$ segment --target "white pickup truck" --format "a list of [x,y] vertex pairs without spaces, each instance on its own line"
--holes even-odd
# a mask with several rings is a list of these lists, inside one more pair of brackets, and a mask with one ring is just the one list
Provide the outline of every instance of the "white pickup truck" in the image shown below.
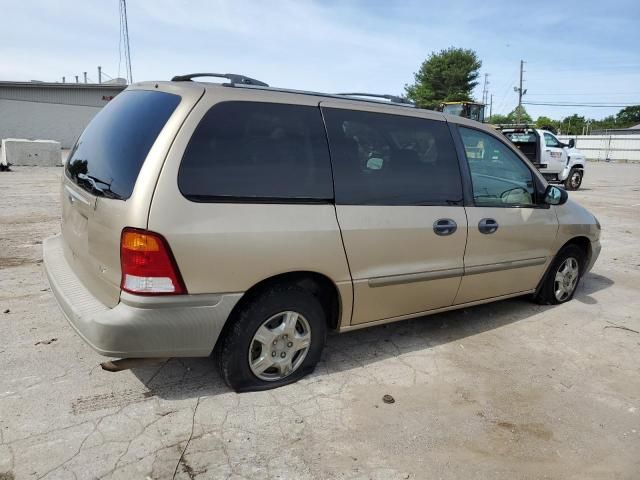
[[540,171],[549,183],[562,183],[567,190],[577,190],[581,185],[586,165],[586,157],[575,147],[575,143],[572,138],[567,145],[559,141],[555,135],[549,131],[526,127],[505,127],[500,130],[521,152],[527,156]]

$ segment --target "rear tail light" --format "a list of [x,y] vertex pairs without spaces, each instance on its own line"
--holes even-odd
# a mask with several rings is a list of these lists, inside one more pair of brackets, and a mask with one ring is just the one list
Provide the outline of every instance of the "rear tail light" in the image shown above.
[[166,241],[160,234],[143,230],[125,228],[122,233],[121,240],[121,290],[132,293],[146,295],[163,295],[186,294],[187,292],[174,258]]

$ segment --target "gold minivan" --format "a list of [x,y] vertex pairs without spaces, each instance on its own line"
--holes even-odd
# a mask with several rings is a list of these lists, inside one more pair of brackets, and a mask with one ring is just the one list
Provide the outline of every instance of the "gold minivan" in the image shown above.
[[269,389],[293,382],[314,370],[329,331],[342,332],[523,295],[531,295],[543,304],[559,304],[571,299],[582,276],[591,268],[600,252],[600,225],[592,214],[567,198],[565,190],[548,185],[531,163],[502,134],[475,121],[417,108],[391,97],[391,101],[277,89],[245,76],[224,74],[230,82],[218,84],[193,81],[198,75],[176,77],[171,81],[132,84],[95,116],[70,152],[62,180],[62,232],[44,242],[44,261],[53,293],[70,324],[91,347],[104,356],[127,358],[209,356],[215,351],[223,379],[237,391]]

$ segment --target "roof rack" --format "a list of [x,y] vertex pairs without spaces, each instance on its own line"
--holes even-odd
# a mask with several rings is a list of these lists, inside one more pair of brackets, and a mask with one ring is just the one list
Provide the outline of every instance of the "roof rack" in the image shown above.
[[334,94],[339,96],[360,97],[365,97],[377,99],[384,99],[388,100],[393,103],[401,104],[411,106],[415,106],[414,102],[406,98],[394,95],[384,94],[360,93],[340,93]]
[[231,81],[231,85],[252,85],[268,87],[269,85],[261,81],[242,75],[230,73],[221,74],[217,73],[191,73],[193,74],[180,75],[174,76],[170,81],[192,81],[192,79],[200,77],[210,77],[225,78]]

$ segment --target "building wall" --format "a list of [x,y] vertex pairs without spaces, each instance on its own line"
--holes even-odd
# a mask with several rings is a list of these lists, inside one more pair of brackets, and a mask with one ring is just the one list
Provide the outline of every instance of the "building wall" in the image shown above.
[[19,138],[49,140],[54,140],[61,143],[62,148],[70,148],[92,118],[114,97],[123,90],[126,86],[103,84],[99,85],[85,84],[47,84],[20,82],[0,82],[0,138]]
[[0,99],[0,138],[17,138],[53,140],[60,142],[63,148],[70,148],[89,122],[101,108],[97,107],[57,104],[31,102]]

